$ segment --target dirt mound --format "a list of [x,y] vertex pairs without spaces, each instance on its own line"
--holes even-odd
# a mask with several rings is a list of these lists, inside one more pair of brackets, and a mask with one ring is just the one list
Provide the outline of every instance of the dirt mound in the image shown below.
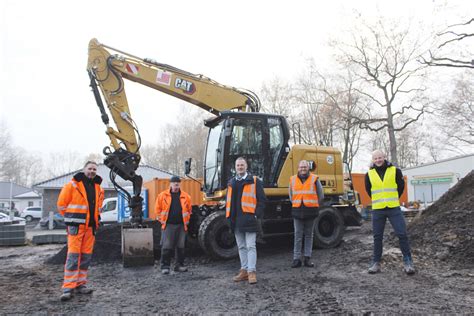
[[[114,224],[112,225],[108,225],[100,228],[96,235],[96,241],[92,258],[92,262],[96,264],[120,261],[122,260],[121,249],[121,224]],[[146,224],[153,229],[154,249],[155,257],[159,259],[160,253],[160,247],[159,247],[161,232],[160,226],[158,222],[150,222]],[[64,264],[66,259],[67,249],[67,244],[58,253],[46,260],[46,263],[51,264]]]
[[413,222],[408,225],[408,230],[413,248],[417,251],[421,257],[435,258],[451,264],[458,268],[473,268],[474,262],[474,171],[471,171],[437,201],[425,210]]

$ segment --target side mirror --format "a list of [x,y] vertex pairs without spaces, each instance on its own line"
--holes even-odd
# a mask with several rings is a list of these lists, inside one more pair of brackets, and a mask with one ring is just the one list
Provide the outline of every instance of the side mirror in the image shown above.
[[186,176],[190,174],[191,170],[191,166],[192,158],[189,158],[185,160],[185,174]]

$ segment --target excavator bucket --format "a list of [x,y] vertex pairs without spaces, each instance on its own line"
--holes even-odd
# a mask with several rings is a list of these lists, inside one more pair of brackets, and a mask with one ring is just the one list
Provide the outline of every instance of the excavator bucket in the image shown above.
[[154,266],[153,230],[152,228],[140,227],[134,227],[124,224],[122,227],[122,244],[123,266],[125,267]]

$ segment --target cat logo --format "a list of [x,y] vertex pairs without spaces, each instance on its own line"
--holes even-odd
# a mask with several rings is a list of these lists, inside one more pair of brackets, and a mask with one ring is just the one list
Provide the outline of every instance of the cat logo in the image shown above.
[[194,84],[191,82],[184,79],[178,78],[176,78],[174,87],[182,90],[187,94],[192,94],[196,91],[195,84]]

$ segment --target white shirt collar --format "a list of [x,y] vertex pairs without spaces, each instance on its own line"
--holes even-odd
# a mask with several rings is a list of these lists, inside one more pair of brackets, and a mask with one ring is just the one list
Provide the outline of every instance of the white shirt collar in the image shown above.
[[237,175],[236,178],[236,180],[240,181],[241,180],[246,179],[247,175],[248,175],[247,172],[241,177]]

